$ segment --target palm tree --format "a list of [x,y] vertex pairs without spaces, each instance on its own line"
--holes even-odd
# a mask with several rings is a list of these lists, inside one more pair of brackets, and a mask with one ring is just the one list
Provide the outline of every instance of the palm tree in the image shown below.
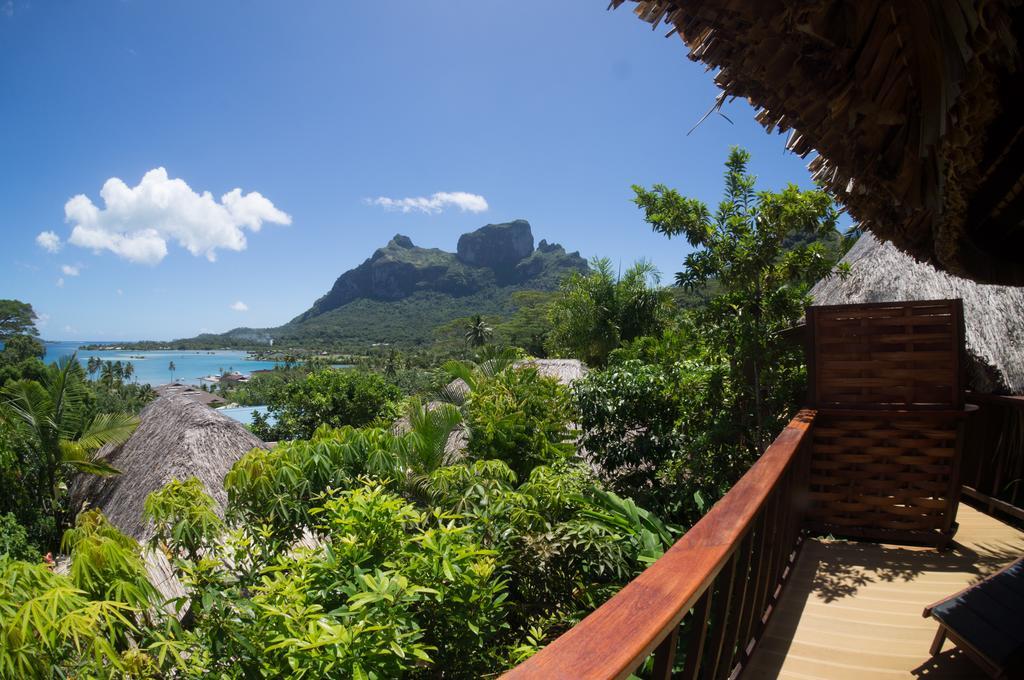
[[123,372],[123,376],[125,380],[134,378],[135,372],[134,367],[132,362],[127,362],[124,367]]
[[90,356],[87,361],[87,370],[90,377],[94,377],[95,375],[101,368],[103,363],[101,359],[97,356]]
[[493,334],[493,329],[485,323],[481,315],[478,314],[473,317],[465,334],[466,341],[473,347],[481,347],[490,339]]
[[113,362],[107,361],[103,363],[100,373],[100,382],[108,387],[113,386],[115,379],[115,367]]
[[172,383],[174,380],[174,374],[176,370],[176,366],[174,361],[170,361],[168,367],[168,369],[172,375]]
[[[493,378],[514,364],[519,357],[515,349],[507,348],[486,347],[481,350],[479,362],[452,360],[445,362],[442,366],[442,370],[455,380],[454,382],[442,388],[439,393],[440,400],[460,406],[464,404],[469,394],[476,390],[478,386]],[[457,385],[460,380],[465,384],[465,389]]]
[[396,442],[398,459],[405,472],[405,486],[409,492],[423,500],[430,495],[430,475],[443,466],[458,462],[465,455],[460,450],[449,451],[447,446],[450,436],[463,422],[462,414],[455,405],[447,403],[426,403],[414,398],[410,403],[406,416],[409,430]]
[[397,375],[398,367],[398,360],[396,350],[392,347],[385,362],[384,372],[387,377],[392,379]]
[[22,422],[32,433],[40,470],[38,492],[40,506],[55,519],[55,532],[61,529],[61,500],[65,464],[83,472],[102,475],[117,474],[117,470],[94,455],[103,445],[124,443],[139,425],[136,416],[120,413],[90,415],[87,403],[88,390],[81,366],[73,354],[64,358],[54,367],[48,368],[41,382],[25,379],[9,382],[0,393],[0,402],[12,417]]

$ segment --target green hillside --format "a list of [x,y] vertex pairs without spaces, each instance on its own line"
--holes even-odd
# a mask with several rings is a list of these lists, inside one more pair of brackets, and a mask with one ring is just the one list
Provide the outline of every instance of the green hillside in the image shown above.
[[519,291],[553,291],[568,273],[588,270],[586,261],[576,252],[567,253],[561,245],[541,241],[535,248],[531,226],[524,219],[508,223],[488,225],[460,237],[456,253],[416,246],[407,236],[397,235],[359,266],[340,275],[331,289],[306,311],[282,326],[264,329],[238,328],[219,335],[205,335],[173,343],[193,346],[268,345],[272,338],[275,345],[326,347],[356,349],[380,342],[410,347],[433,343],[436,329],[452,320],[476,314],[509,318],[519,306]]

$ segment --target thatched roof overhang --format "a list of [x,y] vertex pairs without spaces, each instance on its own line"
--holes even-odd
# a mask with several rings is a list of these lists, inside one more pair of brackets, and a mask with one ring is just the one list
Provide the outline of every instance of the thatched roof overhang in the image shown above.
[[[922,261],[980,282],[1024,285],[1024,96],[1024,71],[1018,43],[1024,27],[1024,12],[1018,0],[992,0],[988,2],[909,0],[633,0],[638,17],[656,26],[663,21],[686,43],[690,58],[718,71],[715,79],[724,97],[743,97],[760,110],[756,119],[768,130],[791,131],[787,147],[801,156],[817,151],[809,167],[816,179],[822,181],[864,227]],[[612,8],[627,0],[611,0]]]

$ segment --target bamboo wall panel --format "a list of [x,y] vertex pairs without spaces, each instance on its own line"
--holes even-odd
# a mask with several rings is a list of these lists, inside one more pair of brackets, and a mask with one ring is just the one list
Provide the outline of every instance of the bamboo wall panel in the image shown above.
[[847,411],[834,413],[820,412],[813,434],[813,451],[809,481],[811,506],[809,520],[811,528],[819,532],[858,536],[880,540],[909,540],[939,545],[951,538],[958,492],[958,447],[960,420],[948,412],[908,412],[896,414],[877,412],[863,414]]
[[961,380],[961,349],[963,345],[962,306],[960,300],[810,307],[807,313],[810,343],[811,402],[820,408],[882,409],[909,408],[959,409],[963,406]]
[[811,505],[809,520],[811,528],[821,532],[883,540],[909,540],[942,545],[952,537],[959,494],[958,468],[964,410],[961,373],[963,344],[962,304],[960,300],[925,301],[810,307],[807,312],[810,392],[812,404],[819,409],[819,419],[813,434],[810,481]]

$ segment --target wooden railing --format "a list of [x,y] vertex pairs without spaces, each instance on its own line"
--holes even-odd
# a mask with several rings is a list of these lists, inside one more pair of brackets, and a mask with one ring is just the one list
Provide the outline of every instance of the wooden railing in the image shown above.
[[1002,512],[1024,522],[1024,396],[1002,396],[971,393],[966,400],[981,407],[967,424],[963,449],[961,478],[963,495],[981,504],[988,513]]
[[508,679],[601,679],[626,678],[654,655],[649,678],[726,678],[746,663],[770,615],[797,555],[806,503],[807,461],[814,410],[801,411],[730,491],[662,557],[590,615],[531,658],[503,676]]

